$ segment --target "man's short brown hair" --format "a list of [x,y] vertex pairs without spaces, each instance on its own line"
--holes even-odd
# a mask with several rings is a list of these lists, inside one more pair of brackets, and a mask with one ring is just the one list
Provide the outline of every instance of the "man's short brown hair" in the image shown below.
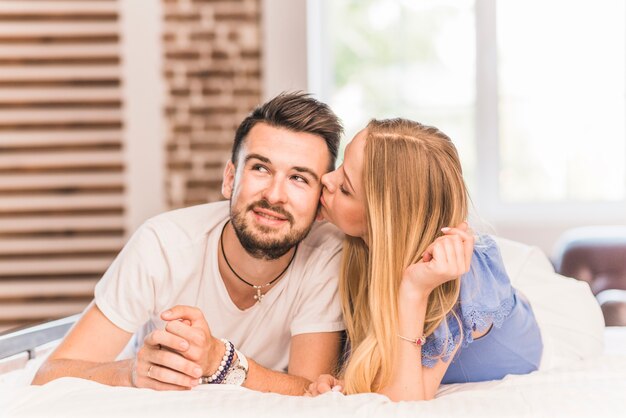
[[338,151],[340,138],[343,131],[341,123],[329,106],[313,98],[309,94],[301,92],[284,92],[254,109],[242,122],[237,129],[232,150],[231,161],[235,166],[239,150],[248,133],[257,123],[262,122],[274,127],[284,128],[296,132],[301,132],[313,134],[322,137],[325,141],[331,156],[329,170],[333,170]]

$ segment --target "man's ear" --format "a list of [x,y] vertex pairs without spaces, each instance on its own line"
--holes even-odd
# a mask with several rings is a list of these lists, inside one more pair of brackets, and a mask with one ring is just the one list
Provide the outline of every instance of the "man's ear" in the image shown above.
[[321,221],[325,220],[325,219],[321,211],[322,207],[321,204],[318,204],[317,212],[316,215],[315,220],[317,221]]
[[222,189],[221,187],[222,194],[226,199],[230,199],[232,196],[236,169],[233,163],[229,160],[226,164],[223,175]]

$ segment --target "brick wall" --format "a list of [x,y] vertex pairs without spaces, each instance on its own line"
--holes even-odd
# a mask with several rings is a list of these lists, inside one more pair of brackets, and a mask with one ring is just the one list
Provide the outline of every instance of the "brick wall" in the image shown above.
[[223,199],[220,192],[223,166],[229,157],[235,129],[252,108],[261,101],[261,31],[260,0],[162,0],[164,8],[164,76],[166,87],[167,168],[166,181],[168,204],[171,208],[186,206]]

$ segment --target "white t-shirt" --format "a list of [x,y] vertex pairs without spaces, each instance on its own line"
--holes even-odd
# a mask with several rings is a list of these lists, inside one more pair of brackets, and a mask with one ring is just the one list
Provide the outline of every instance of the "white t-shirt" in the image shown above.
[[290,338],[296,334],[340,331],[344,329],[338,292],[338,275],[343,235],[330,223],[316,223],[308,235],[299,245],[294,259],[283,278],[265,294],[262,302],[242,311],[230,299],[218,269],[218,245],[222,228],[229,218],[229,202],[217,202],[171,211],[157,216],[145,222],[135,233],[111,265],[95,288],[95,303],[108,319],[126,332],[137,333],[139,338],[154,329],[163,329],[165,324],[159,317],[162,312],[176,305],[196,306],[203,311],[214,337],[230,339],[237,349],[267,368],[285,371],[288,365]]

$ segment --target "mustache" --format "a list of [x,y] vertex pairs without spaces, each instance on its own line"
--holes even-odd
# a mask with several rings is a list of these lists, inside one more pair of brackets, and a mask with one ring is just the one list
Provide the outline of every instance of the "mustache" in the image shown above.
[[256,209],[254,208],[259,208],[269,210],[281,215],[285,217],[288,222],[292,225],[294,224],[294,220],[293,215],[280,206],[275,206],[271,205],[268,201],[263,199],[252,203],[248,205],[247,210],[250,211]]

